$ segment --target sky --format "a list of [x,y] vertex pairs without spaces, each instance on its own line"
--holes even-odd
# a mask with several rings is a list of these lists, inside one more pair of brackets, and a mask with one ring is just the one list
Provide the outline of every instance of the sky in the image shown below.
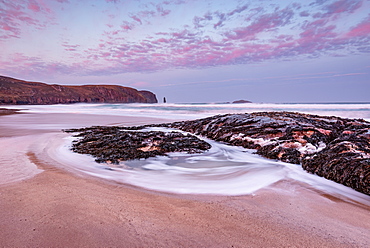
[[66,85],[113,84],[153,91],[160,102],[165,96],[168,102],[178,103],[205,102],[227,102],[242,99],[258,102],[278,103],[305,102],[370,102],[370,0],[309,0],[305,1],[271,0],[242,1],[238,0],[163,0],[156,1],[134,0],[0,0],[0,74],[24,80]]

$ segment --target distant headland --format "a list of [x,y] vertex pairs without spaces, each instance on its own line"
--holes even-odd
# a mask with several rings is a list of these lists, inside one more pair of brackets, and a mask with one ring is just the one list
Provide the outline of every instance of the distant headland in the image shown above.
[[158,102],[155,94],[149,91],[140,91],[133,88],[116,85],[93,85],[69,86],[36,82],[30,82],[3,76],[0,76],[0,105],[11,105],[16,104],[20,105],[37,104],[57,104],[80,103],[156,103]]
[[232,104],[248,103],[253,103],[251,101],[245,100],[235,100],[237,101],[233,101]]

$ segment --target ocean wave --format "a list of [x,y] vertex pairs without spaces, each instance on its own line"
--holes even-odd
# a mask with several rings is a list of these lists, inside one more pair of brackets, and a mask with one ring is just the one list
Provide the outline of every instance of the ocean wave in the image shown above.
[[332,115],[347,118],[361,118],[370,121],[370,104],[293,104],[281,104],[259,103],[233,104],[173,104],[169,103],[163,104],[140,104],[134,103],[132,104],[72,104],[68,105],[64,104],[56,105],[35,105],[15,106],[19,109],[26,113],[64,113],[108,115],[127,116],[158,117],[177,120],[192,119],[208,117],[213,115],[233,113],[246,113],[266,111],[289,111],[330,116]]

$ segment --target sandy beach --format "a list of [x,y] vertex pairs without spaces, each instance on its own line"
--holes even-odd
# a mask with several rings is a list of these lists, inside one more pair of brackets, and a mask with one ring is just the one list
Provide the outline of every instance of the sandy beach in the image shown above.
[[[288,181],[281,181],[265,189],[258,191],[251,195],[232,196],[175,194],[162,193],[104,180],[66,170],[56,164],[49,163],[25,148],[25,157],[40,170],[33,176],[0,185],[0,247],[7,247],[370,247],[370,206],[347,202],[331,196],[323,194],[304,184]],[[48,124],[46,120],[52,120],[64,124],[65,128],[80,127],[92,123],[96,125],[115,124],[135,125],[165,121],[157,119],[112,116],[104,119],[100,116],[62,115],[23,114],[16,117],[22,125],[14,129],[8,125],[14,116],[0,116],[0,141],[9,142],[12,138],[61,132],[59,128],[49,128],[27,129],[28,122]],[[3,158],[1,168],[12,167]]]

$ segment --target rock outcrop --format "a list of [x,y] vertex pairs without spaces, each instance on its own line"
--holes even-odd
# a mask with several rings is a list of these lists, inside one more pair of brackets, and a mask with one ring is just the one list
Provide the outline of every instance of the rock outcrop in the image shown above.
[[248,103],[253,103],[251,101],[245,100],[238,100],[231,102],[234,104]]
[[[138,130],[149,127],[162,127],[173,128],[189,132],[231,145],[240,146],[251,149],[256,149],[256,153],[268,158],[301,165],[307,171],[345,185],[370,196],[370,122],[359,119],[348,119],[331,116],[330,117],[288,112],[260,112],[248,114],[234,114],[220,115],[197,120],[132,127],[108,127],[88,128],[77,130],[70,130],[70,132],[81,132],[82,140],[74,144],[74,151],[91,154],[97,157],[98,162],[110,161],[117,162],[123,160],[141,158],[159,155],[158,151],[168,152],[173,151],[194,151],[198,152],[209,149],[210,146],[199,141],[193,141],[194,137],[177,137],[178,133],[172,137],[159,132],[141,134]],[[171,146],[175,144],[173,148],[163,149]],[[130,155],[121,155],[126,153]]]
[[18,113],[20,110],[16,109],[12,109],[0,108],[0,116],[5,115],[9,115]]
[[0,76],[0,104],[20,104],[24,105],[29,104],[61,104],[86,102],[87,103],[157,103],[156,95],[151,92],[147,91],[139,91],[133,88],[114,85],[95,85],[73,86],[52,85],[36,82],[29,82],[2,76]]
[[274,159],[290,163],[301,164],[306,171],[310,172],[350,187],[365,194],[370,195],[370,123],[359,119],[348,119],[336,117],[330,117],[288,112],[259,112],[261,113],[221,115],[192,121],[179,122],[149,126],[160,126],[179,129],[186,131],[228,144],[257,150],[257,153],[267,158]]
[[73,147],[72,150],[78,153],[93,155],[99,163],[104,162],[116,164],[122,161],[159,156],[164,156],[169,152],[176,152],[199,153],[212,148],[209,144],[192,135],[188,134],[185,135],[179,132],[145,131],[128,131],[121,127],[98,127],[65,130],[65,132],[80,132],[75,136],[82,138],[73,143]]

